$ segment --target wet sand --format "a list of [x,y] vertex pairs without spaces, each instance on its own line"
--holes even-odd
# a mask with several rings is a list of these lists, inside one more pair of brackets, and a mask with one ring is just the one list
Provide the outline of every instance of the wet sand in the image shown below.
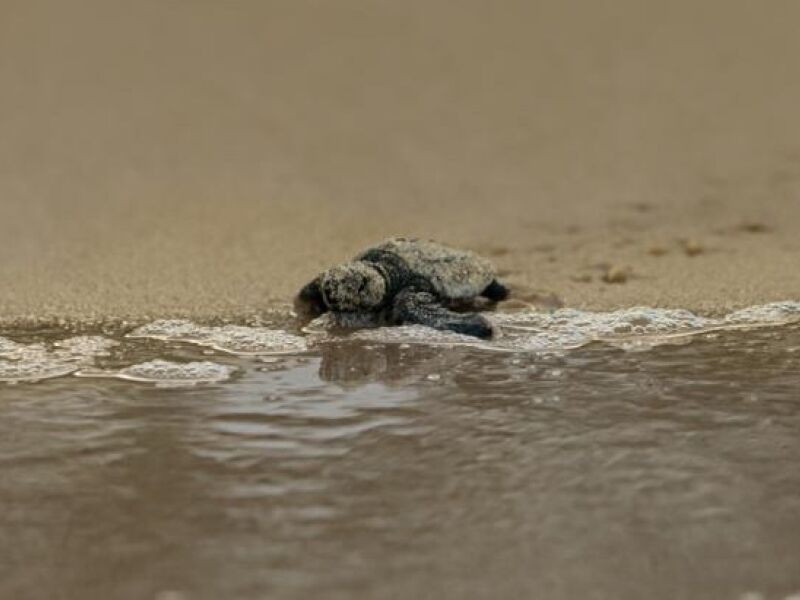
[[522,297],[555,295],[568,306],[603,309],[642,304],[714,312],[800,296],[797,259],[800,248],[800,82],[798,70],[800,4],[776,0],[767,7],[740,1],[575,3],[412,0],[400,3],[355,1],[117,2],[86,0],[74,2],[3,0],[0,14],[0,322],[179,316],[244,318],[284,301],[318,270],[385,236],[401,234],[431,237],[491,254]]

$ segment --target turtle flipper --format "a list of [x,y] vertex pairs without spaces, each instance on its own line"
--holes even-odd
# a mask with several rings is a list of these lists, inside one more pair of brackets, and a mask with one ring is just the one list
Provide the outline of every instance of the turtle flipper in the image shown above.
[[480,315],[473,313],[461,314],[446,309],[435,295],[428,292],[421,292],[414,288],[408,288],[398,293],[394,301],[391,312],[393,322],[399,325],[406,324],[418,324],[433,328],[486,339],[493,336],[493,327],[487,319]]
[[495,279],[492,281],[480,295],[494,302],[499,302],[507,299],[510,294],[510,289]]
[[317,277],[302,288],[295,298],[294,303],[295,312],[302,317],[312,319],[328,311],[328,308],[324,301],[320,285],[320,277]]

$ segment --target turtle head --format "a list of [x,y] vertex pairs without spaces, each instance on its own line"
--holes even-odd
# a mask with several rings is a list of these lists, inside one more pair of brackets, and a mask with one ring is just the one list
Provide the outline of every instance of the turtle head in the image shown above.
[[324,301],[331,310],[339,312],[354,312],[375,310],[380,307],[386,294],[386,283],[382,274],[373,266],[365,262],[356,261],[334,267],[323,274],[321,280],[321,288]]

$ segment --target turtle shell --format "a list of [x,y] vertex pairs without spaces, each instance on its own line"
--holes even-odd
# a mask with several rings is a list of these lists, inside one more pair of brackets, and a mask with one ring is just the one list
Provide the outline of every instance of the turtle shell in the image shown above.
[[355,260],[360,260],[370,252],[377,250],[392,253],[404,260],[412,272],[429,280],[438,293],[444,298],[455,300],[468,299],[478,296],[496,277],[496,270],[490,261],[470,251],[453,249],[432,241],[401,238],[392,238],[358,255]]

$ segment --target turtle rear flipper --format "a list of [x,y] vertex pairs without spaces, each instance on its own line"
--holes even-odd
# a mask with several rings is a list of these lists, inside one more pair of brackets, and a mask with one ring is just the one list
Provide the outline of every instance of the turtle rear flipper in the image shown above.
[[413,288],[409,288],[400,292],[395,298],[392,310],[392,319],[397,325],[408,324],[417,324],[426,326],[439,330],[444,330],[485,339],[492,337],[494,331],[490,322],[482,316],[474,313],[461,314],[446,309],[435,295],[427,292],[421,292]]

